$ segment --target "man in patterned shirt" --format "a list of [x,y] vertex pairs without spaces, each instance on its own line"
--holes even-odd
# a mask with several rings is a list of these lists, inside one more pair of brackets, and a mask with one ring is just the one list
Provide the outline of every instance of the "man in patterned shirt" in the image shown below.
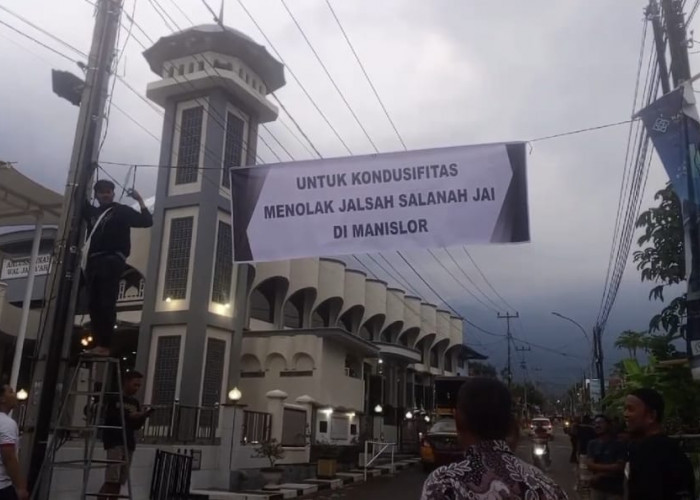
[[466,450],[465,460],[438,468],[429,476],[424,485],[421,500],[567,500],[567,496],[559,486],[537,468],[521,460],[514,455],[505,441],[512,427],[512,405],[510,393],[504,384],[495,379],[474,377],[467,380],[460,389],[457,402],[456,421],[460,442]]

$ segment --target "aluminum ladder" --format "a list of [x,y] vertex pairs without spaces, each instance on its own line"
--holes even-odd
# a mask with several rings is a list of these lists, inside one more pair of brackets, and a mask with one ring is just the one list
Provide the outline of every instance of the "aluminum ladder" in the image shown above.
[[[110,494],[87,491],[92,469],[103,469],[112,465],[126,466],[128,472],[130,466],[128,454],[121,460],[94,459],[95,447],[101,436],[101,430],[121,430],[123,447],[127,450],[126,427],[126,416],[123,410],[123,391],[119,358],[81,355],[71,377],[70,384],[59,413],[56,426],[47,443],[46,454],[41,469],[38,482],[33,491],[31,499],[41,500],[50,498],[51,485],[54,469],[78,469],[83,471],[81,491],[79,499],[83,500],[93,498],[133,499],[131,479],[128,473],[126,482],[128,494]],[[70,460],[56,459],[60,448],[75,434],[80,435],[84,441],[82,458]],[[84,425],[70,425],[69,419],[77,397],[86,397]],[[120,425],[105,425],[105,407],[108,402],[118,402]],[[79,388],[81,370],[88,369],[87,389]]]

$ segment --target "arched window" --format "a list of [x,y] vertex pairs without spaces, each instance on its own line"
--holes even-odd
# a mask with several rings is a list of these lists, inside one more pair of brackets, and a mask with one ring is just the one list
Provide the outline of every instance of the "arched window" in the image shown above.
[[363,325],[360,331],[360,337],[364,339],[369,341],[373,340],[373,336],[366,323],[365,325]]
[[271,282],[264,282],[253,290],[250,299],[250,317],[256,319],[270,323],[274,323],[275,288]]
[[330,301],[326,300],[314,310],[311,320],[311,326],[314,328],[321,328],[330,326]]
[[304,291],[299,291],[291,296],[285,303],[283,313],[285,327],[294,328],[303,328]]
[[342,327],[349,332],[353,332],[353,319],[352,310],[349,310],[340,317],[339,322]]
[[438,357],[439,359],[438,353],[438,349],[431,349],[430,352],[430,363],[431,367],[438,368],[439,366]]
[[448,371],[453,371],[453,360],[451,355],[447,355],[445,359],[445,370]]

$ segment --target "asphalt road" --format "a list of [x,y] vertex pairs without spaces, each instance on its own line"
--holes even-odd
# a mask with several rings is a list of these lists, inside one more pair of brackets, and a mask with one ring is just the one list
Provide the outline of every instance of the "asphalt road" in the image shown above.
[[[423,483],[427,476],[419,465],[400,472],[393,476],[384,476],[372,479],[365,483],[360,483],[354,486],[349,486],[340,490],[324,492],[313,498],[321,499],[366,500],[419,500],[422,489]],[[580,499],[574,491],[575,479],[575,473],[573,467],[569,462],[570,450],[570,443],[568,438],[561,429],[556,429],[554,439],[550,445],[552,456],[552,464],[547,472],[567,493],[571,500]],[[530,457],[529,439],[523,438],[515,453],[523,459],[529,461]]]

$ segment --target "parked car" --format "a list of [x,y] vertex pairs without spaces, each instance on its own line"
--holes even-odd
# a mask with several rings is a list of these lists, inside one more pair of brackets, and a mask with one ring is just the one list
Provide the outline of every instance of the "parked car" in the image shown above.
[[458,441],[456,425],[454,418],[444,418],[434,423],[422,438],[420,449],[421,460],[423,469],[427,472],[439,466],[462,460],[464,456],[464,451]]
[[546,429],[549,436],[552,437],[553,435],[553,426],[551,420],[548,418],[542,417],[538,417],[532,419],[530,426],[530,431],[529,433],[531,437],[534,435],[534,429],[540,425],[542,425]]

